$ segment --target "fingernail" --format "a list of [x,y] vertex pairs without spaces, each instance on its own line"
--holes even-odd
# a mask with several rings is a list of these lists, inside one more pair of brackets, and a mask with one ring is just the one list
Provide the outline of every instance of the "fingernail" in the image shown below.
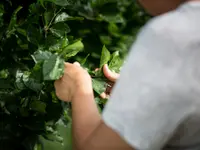
[[80,66],[80,63],[76,62],[74,62],[75,65]]
[[106,98],[106,93],[102,92],[104,93],[100,94],[100,97],[104,99]]
[[100,68],[96,68],[95,71],[98,71],[99,69]]

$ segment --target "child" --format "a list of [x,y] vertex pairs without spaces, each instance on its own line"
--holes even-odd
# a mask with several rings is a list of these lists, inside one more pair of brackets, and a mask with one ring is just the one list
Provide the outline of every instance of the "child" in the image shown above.
[[172,150],[200,150],[200,0],[140,0],[141,5],[150,13],[157,16],[149,22],[141,31],[132,47],[119,79],[114,87],[113,92],[101,116],[98,111],[94,99],[90,75],[77,63],[72,64],[68,63],[65,64],[66,68],[64,76],[59,80],[55,82],[56,93],[59,98],[65,101],[72,101],[73,139],[74,149],[81,150]]

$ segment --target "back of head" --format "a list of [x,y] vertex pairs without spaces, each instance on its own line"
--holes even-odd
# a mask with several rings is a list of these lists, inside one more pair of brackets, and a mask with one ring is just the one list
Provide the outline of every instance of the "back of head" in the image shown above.
[[200,1],[200,0],[139,0],[139,3],[145,8],[148,13],[154,16],[162,14],[175,9],[180,5],[187,1]]

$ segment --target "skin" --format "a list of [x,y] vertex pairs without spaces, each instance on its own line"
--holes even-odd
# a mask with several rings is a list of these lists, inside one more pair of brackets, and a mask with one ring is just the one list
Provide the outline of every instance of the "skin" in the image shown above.
[[148,13],[154,16],[156,16],[170,11],[175,9],[182,3],[188,0],[139,0],[139,3],[145,8]]
[[133,150],[120,136],[107,126],[106,126],[101,117],[97,108],[94,98],[91,78],[87,72],[87,71],[82,68],[79,63],[75,62],[77,63],[72,64],[68,63],[65,63],[65,72],[63,77],[55,82],[56,95],[63,101],[70,101],[72,104],[72,121],[73,127],[72,125],[73,135],[73,145],[75,150],[108,150],[112,149],[121,150],[121,149],[126,150]]
[[[65,72],[63,77],[55,82],[56,96],[57,94],[58,98],[64,101],[72,103],[72,120],[73,140],[74,150],[109,150],[113,149],[118,150],[135,150],[128,143],[113,130],[105,124],[100,115],[97,108],[94,98],[91,78],[87,72],[77,62],[73,64],[69,63],[65,63]],[[140,0],[141,5],[145,7],[148,12],[154,15],[158,15],[169,11],[176,8],[179,5],[186,1],[176,0],[150,0]],[[106,64],[103,69],[105,76],[113,82],[114,82],[119,78],[119,74],[112,73]]]
[[107,64],[103,66],[103,70],[104,76],[110,81],[109,85],[110,83],[111,87],[108,87],[105,92],[104,92],[101,94],[100,95],[101,98],[106,99],[104,98],[109,98],[109,96],[112,90],[112,88],[114,85],[114,84],[120,76],[120,74],[113,72],[109,69]]

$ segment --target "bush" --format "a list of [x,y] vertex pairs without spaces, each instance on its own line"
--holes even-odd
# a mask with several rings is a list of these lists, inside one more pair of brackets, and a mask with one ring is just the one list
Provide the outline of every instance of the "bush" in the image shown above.
[[95,99],[101,112],[106,101],[99,98],[99,94],[105,90],[105,86],[107,82],[104,78],[101,71],[96,72],[92,71],[97,67],[101,68],[103,64],[109,63],[110,68],[114,71],[119,72],[124,59],[139,29],[149,18],[138,6],[136,2],[132,0],[49,0],[1,0],[0,5],[0,103],[0,111],[1,115],[0,126],[0,144],[3,150],[45,150],[56,149],[58,150],[71,149],[71,110],[70,103],[66,103],[59,101],[54,92],[53,81],[61,77],[63,73],[63,61],[71,62],[78,61],[88,70],[92,77],[95,95]]

